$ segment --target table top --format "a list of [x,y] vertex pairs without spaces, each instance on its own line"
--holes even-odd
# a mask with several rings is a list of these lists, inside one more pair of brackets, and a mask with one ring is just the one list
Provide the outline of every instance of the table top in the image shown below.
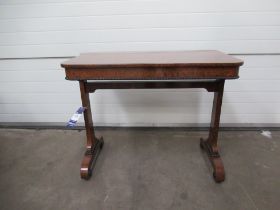
[[67,60],[60,65],[65,68],[87,68],[100,67],[98,68],[107,67],[118,67],[122,66],[129,67],[145,67],[152,66],[150,67],[161,66],[239,66],[243,64],[243,61],[232,56],[226,54],[219,51],[211,50],[203,50],[199,51],[184,51],[162,52],[131,52],[97,53],[85,53],[78,56],[74,58]]
[[239,68],[243,63],[243,61],[221,52],[213,50],[207,50],[203,51],[156,52],[126,52],[104,53],[86,53],[66,61],[60,65],[65,68],[66,75],[66,79],[71,80],[151,80],[186,79],[234,79],[238,78],[238,72]]

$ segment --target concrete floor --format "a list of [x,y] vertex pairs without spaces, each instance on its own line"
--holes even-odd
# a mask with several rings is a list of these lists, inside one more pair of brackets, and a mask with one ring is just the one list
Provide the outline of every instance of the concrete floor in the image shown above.
[[97,163],[93,177],[88,181],[81,180],[79,176],[79,167],[84,151],[85,131],[69,130],[42,130],[0,129],[0,209],[41,209],[59,209],[93,209],[97,210],[108,209],[125,209],[153,210],[178,209],[239,210],[262,209],[266,210],[279,209],[280,187],[280,131],[272,132],[272,138],[268,138],[262,135],[257,131],[228,131],[220,132],[221,155],[225,164],[226,174],[226,182],[217,185],[212,178],[211,167],[205,155],[199,148],[199,137],[207,137],[207,132],[187,131],[183,129],[127,129],[107,129],[98,131],[97,134],[102,134],[106,143]]

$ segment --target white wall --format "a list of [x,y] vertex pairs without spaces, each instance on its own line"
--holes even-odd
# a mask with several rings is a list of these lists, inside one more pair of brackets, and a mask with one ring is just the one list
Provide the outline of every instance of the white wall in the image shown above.
[[[84,1],[78,0],[70,2],[65,0],[0,0],[0,122],[66,122],[80,104],[79,90],[77,82],[64,81],[64,71],[60,67],[60,63],[69,57],[77,55],[82,52],[99,51],[124,51],[181,50],[216,49],[232,54],[244,60],[245,64],[240,71],[240,79],[226,82],[223,108],[222,113],[222,123],[280,123],[280,2],[276,0],[240,0],[230,1],[214,0],[210,1],[190,0],[106,0]],[[197,89],[190,90],[100,90],[91,96],[95,124],[102,125],[167,125],[171,123],[183,125],[187,123],[209,123],[213,94]]]

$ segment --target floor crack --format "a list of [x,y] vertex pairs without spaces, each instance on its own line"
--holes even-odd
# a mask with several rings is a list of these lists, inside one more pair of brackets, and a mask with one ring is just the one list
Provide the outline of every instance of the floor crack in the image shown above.
[[256,210],[260,210],[259,209],[256,205],[254,201],[247,191],[245,187],[238,181],[237,182],[237,183],[241,188],[243,192],[244,192],[247,197],[251,202]]

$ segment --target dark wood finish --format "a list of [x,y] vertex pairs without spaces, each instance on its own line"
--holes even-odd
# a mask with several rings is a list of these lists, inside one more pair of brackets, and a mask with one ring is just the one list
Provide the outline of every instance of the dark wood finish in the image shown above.
[[169,81],[153,82],[135,81],[109,82],[111,83],[101,81],[97,82],[90,82],[86,84],[86,91],[92,93],[96,90],[99,89],[172,89],[177,88],[175,89],[188,88],[203,88],[207,90],[208,92],[212,92],[218,90],[219,86],[219,85],[216,81],[216,80],[208,81],[188,81],[190,82],[184,81]]
[[128,80],[175,79],[218,79],[234,79],[238,78],[238,67],[244,63],[240,60],[218,51],[186,51],[184,52],[171,52],[129,53],[92,53],[84,54],[63,63],[62,64],[66,71],[66,79],[71,80],[84,80],[88,79],[99,80],[119,80],[123,79]]
[[95,137],[93,125],[91,109],[90,103],[89,94],[90,93],[86,92],[86,86],[87,82],[83,81],[79,81],[81,98],[83,107],[85,107],[84,116],[85,125],[86,129],[87,139],[87,143],[86,147],[89,148],[91,148],[93,144],[94,145],[96,137]]
[[[238,78],[239,67],[244,63],[242,61],[218,51],[186,51],[184,52],[160,52],[138,53],[133,52],[125,53],[93,53],[83,54],[67,61],[62,64],[65,69],[66,75],[66,79],[79,81],[82,103],[85,108],[84,116],[87,138],[86,152],[81,167],[81,178],[85,179],[89,179],[91,175],[99,153],[103,146],[103,137],[99,139],[95,137],[90,105],[89,94],[94,92],[98,89],[144,89],[167,88],[204,88],[209,92],[214,92],[214,96],[211,121],[209,135],[206,140],[201,139],[200,143],[200,147],[205,150],[213,167],[213,176],[216,182],[222,182],[225,178],[225,172],[217,144],[221,111],[223,92],[225,79],[233,79]],[[96,80],[90,82],[87,80]]]
[[219,154],[218,145],[217,146],[219,127],[222,103],[223,93],[223,92],[225,80],[219,80],[217,81],[218,89],[214,92],[214,96],[212,110],[210,128],[208,139],[204,141],[202,138],[200,141],[201,148],[206,150],[206,151],[214,169],[213,176],[216,182],[221,182],[225,180],[225,173],[223,164],[221,158]]
[[102,136],[101,139],[97,139],[94,132],[91,109],[89,96],[89,92],[86,91],[86,86],[87,82],[83,81],[79,81],[80,87],[81,98],[83,107],[85,107],[84,116],[84,117],[86,132],[87,139],[86,150],[84,157],[82,161],[80,172],[81,178],[85,179],[89,179],[92,173],[93,168],[97,159],[99,153],[102,148],[103,144],[103,140]]
[[219,51],[213,50],[203,50],[201,51],[189,51],[157,52],[129,52],[95,53],[84,53],[79,56],[64,62],[60,65],[65,68],[73,68],[78,69],[85,68],[89,69],[98,68],[106,68],[131,67],[135,68],[138,67],[164,67],[168,66],[173,67],[189,67],[193,66],[206,67],[215,67],[234,66],[238,66],[242,65],[243,61],[226,54]]
[[238,78],[238,67],[204,67],[204,71],[201,71],[201,67],[158,67],[154,68],[148,67],[139,67],[135,68],[131,67],[116,68],[92,69],[90,72],[86,69],[70,69],[66,70],[66,79],[71,80],[82,80],[86,79],[101,80],[150,80],[173,79],[202,79],[206,78],[213,79],[221,78],[234,79]]

